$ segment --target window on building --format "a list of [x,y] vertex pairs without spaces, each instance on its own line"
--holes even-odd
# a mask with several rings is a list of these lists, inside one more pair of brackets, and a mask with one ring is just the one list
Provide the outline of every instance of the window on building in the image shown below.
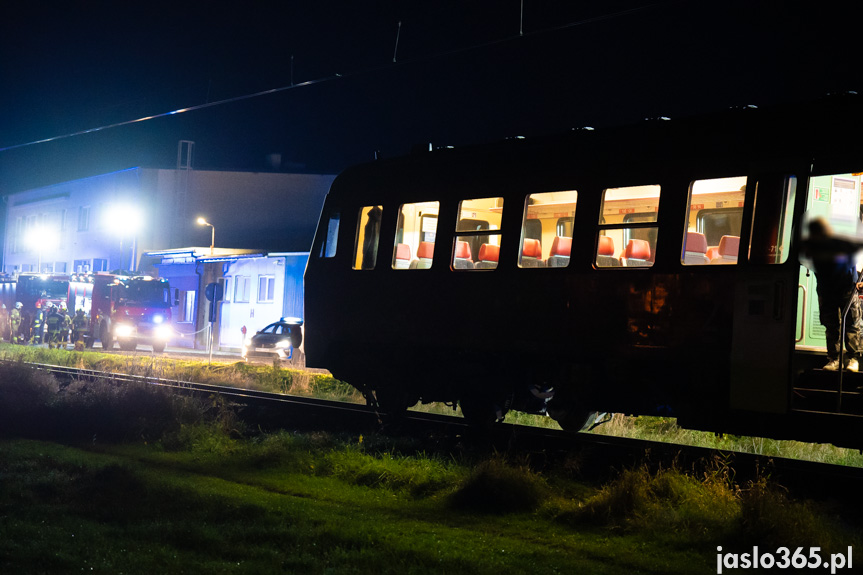
[[737,260],[743,209],[746,192],[746,176],[695,180],[690,184],[686,225],[681,261],[685,265],[736,264]]
[[65,273],[67,270],[67,263],[65,262],[54,262],[53,271],[56,273]]
[[196,291],[190,291],[180,290],[178,300],[179,300],[178,321],[182,323],[194,323],[196,306],[195,307]]
[[353,269],[371,270],[375,267],[378,250],[382,213],[382,206],[368,206],[361,208],[358,216]]
[[527,268],[546,267],[565,267],[569,265],[573,225],[577,200],[577,190],[537,193],[527,196],[522,227],[522,239],[518,263],[519,267]]
[[260,303],[268,303],[274,301],[275,283],[275,276],[261,276],[259,276],[259,280],[257,300]]
[[224,281],[224,290],[223,294],[224,296],[223,301],[227,303],[232,300],[232,291],[233,287],[232,276],[225,276]]
[[596,267],[649,267],[653,265],[657,247],[658,228],[656,224],[661,190],[659,185],[645,185],[620,188],[611,188],[604,190],[599,220],[599,228],[597,243]]
[[335,257],[336,253],[340,218],[340,213],[335,213],[330,215],[327,225],[327,233],[323,241],[321,248],[320,257],[327,258]]
[[236,275],[235,279],[234,302],[241,303],[246,303],[250,301],[250,277],[246,276]]
[[91,271],[90,260],[74,260],[73,265],[73,271],[76,273],[86,273]]
[[432,266],[440,202],[433,201],[403,204],[399,209],[392,261],[392,269],[428,269]]
[[92,265],[92,272],[104,272],[108,271],[108,259],[94,258]]
[[456,235],[453,248],[452,269],[495,269],[498,264],[498,258],[501,236],[500,228],[503,206],[503,197],[490,197],[486,198],[463,200],[459,206],[459,217],[456,227]]
[[90,224],[90,206],[82,206],[79,208],[78,219],[78,224],[77,231],[81,232],[89,230]]

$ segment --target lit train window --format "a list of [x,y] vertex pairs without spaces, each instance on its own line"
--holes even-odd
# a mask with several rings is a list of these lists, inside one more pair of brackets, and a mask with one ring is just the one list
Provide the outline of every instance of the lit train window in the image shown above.
[[500,227],[503,207],[503,198],[499,197],[463,200],[459,206],[459,217],[456,227],[456,236],[453,247],[453,255],[451,263],[452,269],[493,269],[497,268],[501,235]]
[[551,267],[564,267],[569,266],[573,225],[577,201],[577,190],[536,193],[527,196],[522,227],[521,248],[519,254],[518,266],[524,268]]
[[685,265],[737,264],[743,208],[746,192],[746,177],[740,176],[692,181],[690,185],[686,224],[681,261]]
[[439,202],[435,201],[404,204],[400,207],[394,245],[392,264],[393,269],[429,269],[432,265],[439,209]]
[[340,220],[340,213],[334,213],[330,215],[327,225],[327,231],[326,235],[323,239],[319,256],[323,258],[330,258],[335,257],[336,253],[338,236],[338,232]]
[[624,267],[649,267],[653,265],[657,246],[658,228],[655,224],[657,219],[661,189],[659,185],[645,185],[619,188],[611,188],[604,190],[599,219],[599,230],[597,240],[595,265],[599,268]]
[[382,206],[368,206],[360,209],[358,217],[353,269],[374,270],[377,256],[382,214]]

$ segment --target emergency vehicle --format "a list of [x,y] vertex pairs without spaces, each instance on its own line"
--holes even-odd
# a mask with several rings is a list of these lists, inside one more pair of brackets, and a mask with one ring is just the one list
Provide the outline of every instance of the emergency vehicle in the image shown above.
[[164,351],[167,341],[172,336],[170,286],[168,280],[146,276],[129,276],[103,273],[73,275],[69,284],[68,294],[70,314],[82,308],[89,319],[89,326],[84,335],[84,343],[88,348],[93,346],[96,339],[100,340],[103,349],[112,349],[115,341],[126,351],[134,351],[139,343],[152,345],[154,351],[160,353]]

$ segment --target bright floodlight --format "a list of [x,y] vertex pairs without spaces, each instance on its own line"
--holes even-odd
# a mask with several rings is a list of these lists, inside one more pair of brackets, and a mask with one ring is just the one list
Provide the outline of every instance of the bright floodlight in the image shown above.
[[118,204],[110,207],[105,216],[105,223],[111,232],[115,234],[127,237],[134,236],[140,231],[143,225],[143,217],[140,209],[133,205],[127,204]]

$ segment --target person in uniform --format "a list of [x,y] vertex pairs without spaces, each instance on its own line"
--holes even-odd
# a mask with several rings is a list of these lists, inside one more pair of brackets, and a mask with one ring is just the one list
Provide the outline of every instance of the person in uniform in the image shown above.
[[32,344],[39,345],[43,342],[44,328],[44,316],[43,311],[41,308],[41,304],[37,302],[36,305],[36,311],[34,315],[32,327],[32,333],[28,343]]
[[79,308],[76,312],[75,316],[72,320],[72,338],[76,350],[79,350],[79,341],[82,345],[81,346],[83,350],[83,338],[85,333],[86,333],[89,321],[83,309]]
[[20,311],[22,304],[21,302],[16,302],[14,309],[10,313],[10,330],[11,328],[10,339],[11,343],[19,344],[20,338],[20,330],[22,322],[22,317]]
[[60,343],[59,338],[63,323],[63,316],[61,315],[56,307],[52,306],[45,320],[46,338],[47,339],[49,348],[59,347]]

